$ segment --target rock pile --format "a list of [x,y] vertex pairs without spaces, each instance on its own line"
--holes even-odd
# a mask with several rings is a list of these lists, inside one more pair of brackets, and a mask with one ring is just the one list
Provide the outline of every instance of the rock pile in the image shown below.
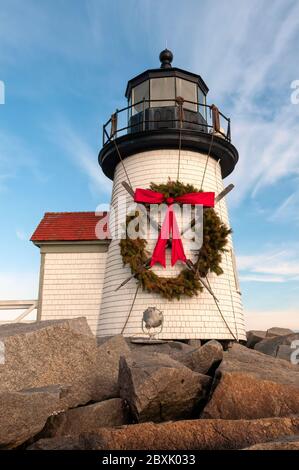
[[285,360],[290,361],[291,356],[294,352],[297,342],[297,350],[299,346],[299,333],[295,333],[291,330],[283,328],[272,328],[266,331],[251,331],[247,333],[247,346],[270,356]]
[[290,362],[294,341],[299,340],[299,335],[289,330],[273,328],[265,332],[249,331],[247,345],[232,344],[225,352],[219,342],[213,340],[202,344],[171,341],[158,344],[136,344],[120,336],[97,340],[92,334],[84,317],[70,320],[62,320],[0,326],[0,338],[5,348],[5,361],[0,366],[0,447],[4,449],[22,448],[35,449],[246,449],[298,449],[299,435],[299,366]]

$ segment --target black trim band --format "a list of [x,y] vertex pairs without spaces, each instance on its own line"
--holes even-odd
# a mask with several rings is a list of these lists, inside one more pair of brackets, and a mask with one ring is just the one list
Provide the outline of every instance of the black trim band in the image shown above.
[[[127,134],[116,139],[117,145],[123,160],[131,155],[147,151],[161,149],[178,149],[179,141],[179,129],[160,129],[156,130],[144,131],[132,134]],[[238,151],[231,143],[220,137],[214,135],[214,139],[211,152],[211,157],[220,162],[222,177],[224,178],[232,172],[238,160]],[[183,130],[181,138],[181,148],[184,150],[191,150],[207,154],[208,152],[212,135],[208,133],[189,130]],[[115,167],[119,162],[119,158],[115,146],[113,142],[109,142],[101,150],[98,157],[99,163],[105,175],[113,181]]]

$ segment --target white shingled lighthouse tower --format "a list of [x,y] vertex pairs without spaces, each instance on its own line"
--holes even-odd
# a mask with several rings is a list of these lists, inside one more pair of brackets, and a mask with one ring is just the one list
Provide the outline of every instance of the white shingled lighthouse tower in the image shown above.
[[[127,189],[149,188],[152,181],[160,185],[170,179],[202,188],[206,192],[214,192],[216,197],[225,189],[224,178],[232,172],[238,160],[238,152],[231,142],[230,121],[214,105],[210,106],[206,101],[208,87],[200,76],[172,66],[173,54],[167,49],[160,53],[161,68],[145,71],[128,82],[126,93],[128,107],[114,113],[104,127],[103,138],[103,147],[99,155],[99,162],[104,174],[113,180],[111,205],[116,209],[120,200],[132,204],[132,196]],[[163,329],[156,337],[160,339],[194,339],[245,340],[244,318],[231,236],[229,235],[226,250],[222,255],[221,266],[224,274],[208,273],[207,278],[210,289],[205,288],[196,296],[169,300],[156,293],[148,292],[139,287],[128,266],[124,265],[120,250],[120,239],[112,239],[108,249],[97,335],[102,336],[120,334],[130,337],[144,337],[141,325],[143,312],[149,307],[156,307],[163,312]],[[177,276],[182,268],[182,263],[170,264],[170,249],[167,249],[167,261],[166,268],[155,264],[151,269],[159,275],[169,277]],[[215,203],[214,209],[224,223],[230,228],[225,196]],[[183,241],[187,259],[192,259],[193,254],[187,241]],[[147,240],[149,252],[153,250],[157,240]]]

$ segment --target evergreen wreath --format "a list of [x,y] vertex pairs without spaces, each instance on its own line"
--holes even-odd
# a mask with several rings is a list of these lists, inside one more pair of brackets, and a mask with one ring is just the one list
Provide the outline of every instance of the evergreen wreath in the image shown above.
[[[183,296],[193,297],[203,290],[199,277],[205,277],[209,272],[213,272],[220,276],[223,272],[221,266],[222,254],[226,251],[225,247],[228,241],[228,237],[231,231],[221,220],[213,208],[205,208],[203,212],[203,242],[202,247],[198,250],[197,257],[194,263],[194,267],[198,275],[192,270],[188,268],[184,268],[176,277],[170,277],[160,276],[150,269],[146,264],[151,255],[147,250],[147,240],[139,238],[135,239],[125,238],[120,241],[120,250],[124,266],[128,265],[143,290],[153,293],[157,293],[168,300],[179,299]],[[170,180],[166,183],[162,184],[150,183],[150,190],[162,193],[167,197],[177,197],[186,194],[200,191],[192,185]],[[127,226],[136,215],[131,216],[127,216],[126,225]]]

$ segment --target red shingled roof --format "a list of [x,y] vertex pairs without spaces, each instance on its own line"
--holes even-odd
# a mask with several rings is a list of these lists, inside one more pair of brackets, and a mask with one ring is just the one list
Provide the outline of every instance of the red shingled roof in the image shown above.
[[[35,242],[58,241],[96,241],[100,238],[96,234],[96,227],[98,222],[102,219],[107,218],[107,212],[96,213],[94,212],[63,212],[57,213],[47,212],[44,216],[40,223],[31,237],[31,241]],[[103,228],[103,236],[101,239],[110,239],[107,224],[106,222]]]

